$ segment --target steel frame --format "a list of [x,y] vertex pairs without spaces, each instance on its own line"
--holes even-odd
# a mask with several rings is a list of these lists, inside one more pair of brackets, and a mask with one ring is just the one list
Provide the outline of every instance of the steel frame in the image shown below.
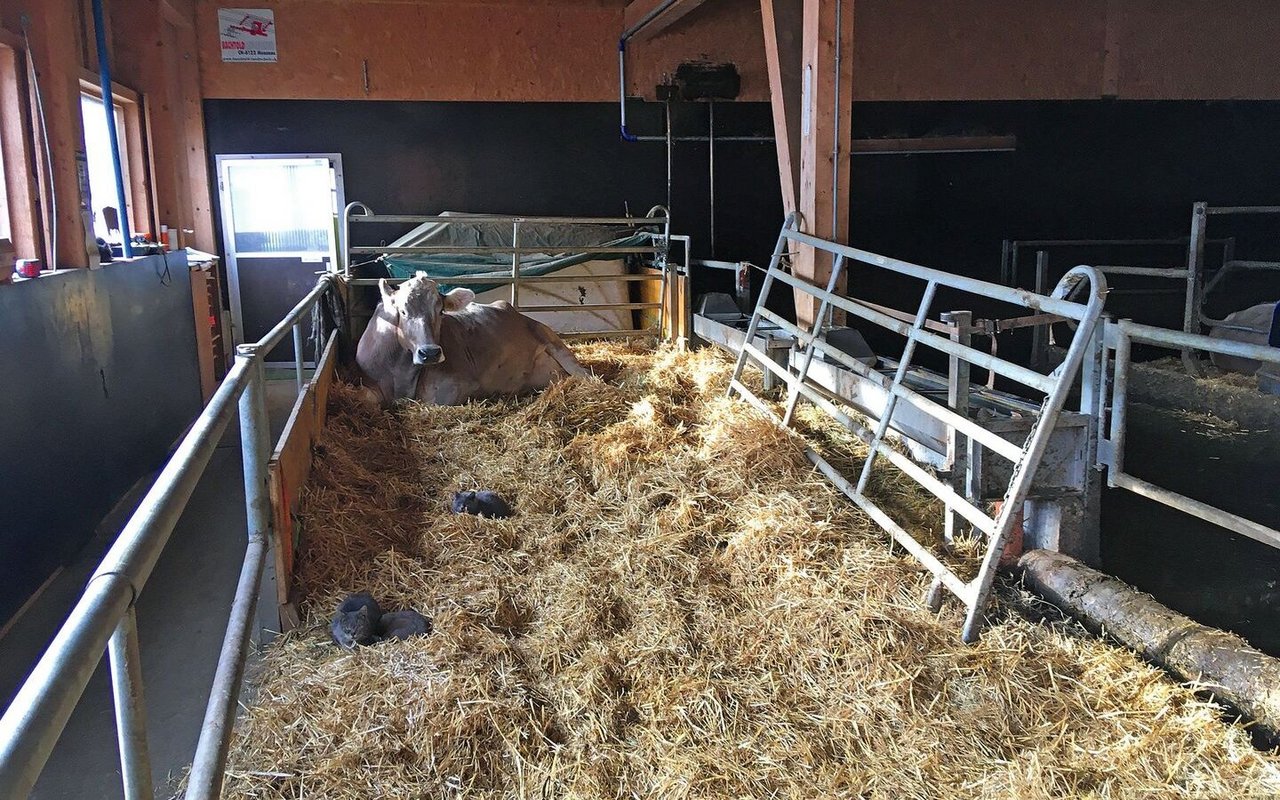
[[[646,231],[652,243],[648,246],[626,247],[565,247],[565,253],[651,256],[660,271],[660,275],[640,275],[592,276],[591,282],[612,283],[659,282],[659,296],[665,300],[671,289],[670,243],[684,239],[686,264],[688,260],[688,239],[670,234],[670,215],[664,206],[653,206],[645,217],[582,217],[467,215],[438,216],[432,215],[375,214],[365,202],[353,201],[345,206],[342,217],[342,264],[333,266],[349,285],[376,285],[380,279],[352,277],[350,267],[353,255],[416,254],[440,253],[455,254],[510,254],[510,273],[450,277],[430,276],[454,285],[499,284],[510,286],[510,303],[517,310],[530,313],[543,313],[618,310],[658,310],[658,321],[656,329],[562,332],[565,338],[630,338],[660,335],[665,328],[666,303],[662,301],[579,305],[575,304],[522,306],[520,302],[520,286],[582,281],[555,275],[525,276],[520,275],[521,256],[545,251],[545,247],[520,246],[521,227],[528,224],[549,223],[659,228],[660,232]],[[512,227],[512,246],[455,247],[446,245],[418,246],[351,246],[350,230],[352,223],[393,223],[418,225],[426,222],[438,224],[505,223]],[[405,279],[388,278],[389,283],[397,283]]]
[[[1000,556],[1012,532],[1067,396],[1097,344],[1094,332],[1100,317],[1106,290],[1105,278],[1095,269],[1081,266],[1070,270],[1049,296],[959,276],[838,244],[799,231],[793,214],[781,229],[759,298],[742,343],[727,393],[740,396],[781,427],[790,427],[798,398],[802,395],[867,443],[870,451],[855,485],[810,446],[805,455],[836,486],[935,576],[926,599],[932,609],[940,610],[943,587],[958,597],[968,609],[961,636],[966,643],[976,641]],[[938,287],[946,287],[1073,320],[1078,324],[1064,363],[1049,376],[970,347],[962,339],[939,335],[929,328],[928,314]],[[996,373],[1047,394],[1030,432],[1022,447],[1012,443],[951,408],[902,385],[918,344]],[[899,399],[938,418],[979,446],[985,447],[1012,462],[1011,478],[998,514],[993,518],[952,487],[884,441]],[[880,456],[944,502],[948,515],[957,514],[987,536],[987,546],[977,577],[965,583],[866,494],[868,482]],[[894,378],[888,379],[828,344],[821,338],[829,312],[833,307],[907,338]],[[878,308],[831,291],[849,261],[925,281],[923,296],[909,323]],[[807,372],[817,352],[849,368],[862,379],[881,386],[890,394],[885,409],[873,432],[836,405],[808,382]],[[806,331],[766,308],[765,303],[774,282],[781,281],[822,301],[814,324]],[[789,243],[808,245],[833,255],[833,273],[826,289],[783,271],[782,260]],[[768,320],[796,338],[797,344],[809,350],[797,374],[779,365],[753,344],[760,320]],[[786,383],[791,393],[781,417],[740,380],[748,358]],[[1067,301],[1066,296],[1086,281],[1090,291],[1087,303]]]
[[[263,626],[255,613],[271,538],[271,508],[267,477],[270,443],[264,364],[265,354],[292,331],[295,343],[301,342],[303,319],[337,283],[328,274],[275,326],[257,343],[238,345],[234,364],[92,576],[81,597],[0,720],[0,798],[28,797],[107,647],[126,800],[149,800],[153,797],[142,674],[134,609],[138,598],[220,440],[238,410],[243,457],[247,520],[246,551],[185,795],[188,800],[208,800],[219,797],[249,642]],[[300,355],[295,364],[299,389],[304,386]]]
[[[1187,260],[1188,283],[1184,332],[1191,334],[1201,334],[1202,327],[1225,324],[1224,320],[1210,318],[1204,312],[1205,297],[1229,274],[1239,271],[1280,271],[1280,262],[1240,260],[1234,258],[1234,239],[1230,253],[1225,253],[1223,265],[1208,283],[1204,283],[1205,270],[1204,266],[1209,216],[1244,215],[1280,215],[1280,206],[1251,206],[1215,207],[1203,202],[1193,204],[1190,241]],[[1193,355],[1194,349],[1184,349],[1181,354],[1182,363],[1190,374],[1199,377],[1205,375],[1200,363]]]
[[1126,489],[1149,499],[1268,545],[1280,549],[1280,531],[1126,473],[1124,460],[1128,410],[1128,385],[1132,343],[1192,352],[1213,352],[1280,365],[1280,348],[1234,341],[1140,324],[1129,320],[1107,321],[1104,328],[1105,359],[1111,359],[1111,369],[1103,371],[1110,383],[1111,415],[1108,426],[1099,418],[1100,439],[1098,448],[1099,466],[1106,466],[1108,486]]
[[[1177,267],[1144,267],[1124,265],[1093,265],[1102,274],[1165,278],[1184,282],[1183,332],[1198,335],[1204,326],[1222,325],[1225,321],[1208,317],[1204,310],[1205,298],[1229,275],[1243,271],[1280,271],[1280,261],[1241,260],[1235,257],[1236,241],[1234,237],[1210,239],[1207,233],[1208,218],[1212,216],[1243,215],[1280,215],[1280,206],[1246,206],[1216,207],[1204,202],[1195,202],[1192,209],[1190,233],[1188,237],[1168,239],[1005,240],[1002,247],[1001,278],[1006,285],[1016,286],[1018,282],[1019,253],[1024,248],[1036,248],[1035,292],[1043,292],[1047,290],[1049,249],[1061,247],[1140,247],[1185,245],[1187,249],[1185,264]],[[1032,356],[1033,366],[1047,363],[1047,340],[1043,326],[1037,326],[1033,333]],[[1206,283],[1206,250],[1211,246],[1221,247],[1222,265]],[[1197,377],[1205,374],[1190,350],[1183,350],[1180,357],[1188,372]],[[1166,290],[1152,289],[1120,290],[1142,294],[1160,294]]]

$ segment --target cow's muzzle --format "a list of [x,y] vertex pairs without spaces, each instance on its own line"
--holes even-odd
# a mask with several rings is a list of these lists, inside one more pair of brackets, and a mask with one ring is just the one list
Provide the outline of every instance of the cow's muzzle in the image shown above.
[[442,349],[436,345],[424,345],[417,348],[414,353],[414,364],[420,366],[438,364],[444,360]]

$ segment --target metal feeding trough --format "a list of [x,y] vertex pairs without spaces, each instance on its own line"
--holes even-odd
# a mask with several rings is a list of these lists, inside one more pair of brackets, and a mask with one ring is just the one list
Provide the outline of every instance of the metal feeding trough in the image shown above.
[[[704,341],[721,347],[732,352],[739,352],[745,339],[750,318],[742,313],[733,297],[724,293],[708,293],[700,299],[693,320],[693,332]],[[793,337],[772,324],[762,324],[757,327],[753,341],[754,346],[765,353],[777,364],[783,367],[787,365],[794,341]],[[772,390],[777,382],[772,372],[766,371],[764,377],[764,388]]]

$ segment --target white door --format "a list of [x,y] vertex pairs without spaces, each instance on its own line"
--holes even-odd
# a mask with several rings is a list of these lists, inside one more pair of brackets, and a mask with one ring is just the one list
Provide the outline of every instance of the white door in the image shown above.
[[[217,155],[223,238],[227,264],[234,340],[238,343],[253,342],[265,335],[316,283],[318,273],[328,270],[337,258],[336,214],[343,206],[341,160],[339,154],[312,154],[304,155]],[[267,356],[267,362],[293,363],[292,338],[287,336]]]

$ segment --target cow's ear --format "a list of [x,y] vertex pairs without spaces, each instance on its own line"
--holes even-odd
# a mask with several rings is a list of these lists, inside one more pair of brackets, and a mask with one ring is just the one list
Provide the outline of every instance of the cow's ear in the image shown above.
[[392,300],[394,293],[385,277],[379,280],[379,287],[383,304],[389,311],[393,305]]
[[444,310],[448,312],[454,312],[464,310],[475,298],[475,294],[472,290],[462,287],[458,287],[447,293],[442,295],[443,305]]

